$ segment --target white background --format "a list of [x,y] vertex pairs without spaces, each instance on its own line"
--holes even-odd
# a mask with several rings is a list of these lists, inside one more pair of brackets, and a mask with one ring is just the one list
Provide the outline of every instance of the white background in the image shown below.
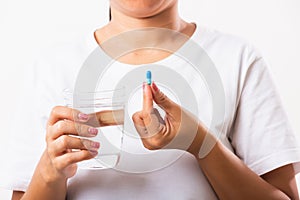
[[[0,119],[1,131],[0,150],[1,166],[5,157],[5,143],[9,129],[7,125],[11,116],[10,110],[14,105],[22,77],[27,65],[34,61],[40,51],[62,42],[69,41],[101,26],[108,20],[108,0],[90,0],[86,1],[78,0],[53,0],[49,1],[33,0],[0,0],[0,98]],[[180,0],[180,11],[183,17],[189,21],[196,21],[200,24],[226,32],[241,36],[252,43],[261,50],[271,65],[275,79],[292,124],[297,134],[300,134],[300,80],[299,76],[300,68],[300,12],[300,0],[253,0],[249,1],[233,0]],[[4,200],[9,199],[10,191],[0,190],[0,199]],[[17,131],[17,126],[13,128]]]

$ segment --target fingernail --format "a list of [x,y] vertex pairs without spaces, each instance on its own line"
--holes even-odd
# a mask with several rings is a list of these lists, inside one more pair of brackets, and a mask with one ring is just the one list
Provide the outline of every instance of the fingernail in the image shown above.
[[87,121],[89,116],[88,115],[83,113],[79,113],[78,116],[79,120],[86,121]]
[[98,129],[90,127],[88,130],[88,132],[92,135],[96,136],[98,133]]
[[90,151],[90,153],[92,156],[96,156],[98,153],[98,151]]
[[91,147],[93,148],[97,148],[97,150],[100,146],[100,143],[98,142],[91,142]]
[[143,81],[143,87],[142,85],[143,88],[143,92],[145,89],[146,83],[144,82]]
[[157,92],[159,91],[159,90],[157,86],[153,81],[152,83],[152,87],[156,93]]

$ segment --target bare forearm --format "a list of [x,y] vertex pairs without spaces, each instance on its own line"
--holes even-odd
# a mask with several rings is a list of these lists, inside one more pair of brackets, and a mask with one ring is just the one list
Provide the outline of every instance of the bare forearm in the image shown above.
[[[46,174],[44,170],[46,170],[45,167],[41,167],[51,164],[46,157],[46,153],[44,153],[37,167],[33,176],[30,184],[27,190],[21,199],[24,200],[33,200],[37,199],[50,200],[56,199],[54,200],[64,200],[66,197],[66,193],[67,189],[66,180],[53,180],[49,179],[43,174]],[[47,171],[47,173],[52,173],[48,171]]]
[[213,149],[206,157],[202,159],[198,159],[199,164],[201,167],[204,173],[220,199],[262,199],[266,200],[271,199],[279,199],[281,200],[290,198],[287,195],[267,182],[252,171],[236,156],[225,147],[219,142],[217,142]]

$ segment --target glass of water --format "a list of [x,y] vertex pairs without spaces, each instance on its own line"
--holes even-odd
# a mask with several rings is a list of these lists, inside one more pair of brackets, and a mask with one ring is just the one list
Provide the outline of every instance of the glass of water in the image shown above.
[[[68,89],[64,90],[64,97],[66,106],[78,110],[83,113],[89,114],[89,120],[85,123],[98,129],[98,136],[91,138],[86,138],[100,143],[100,147],[98,151],[98,155],[94,158],[89,160],[79,162],[77,167],[84,169],[102,169],[113,168],[118,164],[122,147],[124,131],[124,121],[125,99],[125,88],[119,88],[121,89],[89,92],[73,92]],[[82,138],[82,137],[76,136]]]

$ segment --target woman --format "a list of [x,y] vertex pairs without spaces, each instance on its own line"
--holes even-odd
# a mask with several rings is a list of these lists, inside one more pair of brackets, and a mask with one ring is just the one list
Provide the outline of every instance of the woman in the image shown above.
[[[150,27],[165,28],[181,33],[190,38],[201,40],[200,44],[215,63],[221,76],[229,103],[229,109],[226,139],[234,149],[234,154],[221,141],[217,141],[210,152],[203,157],[198,155],[206,134],[210,134],[203,123],[198,123],[200,116],[194,117],[163,94],[155,83],[143,85],[143,109],[133,115],[133,120],[138,132],[141,136],[143,144],[147,149],[160,149],[164,147],[178,134],[188,134],[189,128],[181,133],[180,125],[182,115],[185,119],[182,127],[187,127],[189,123],[197,125],[197,133],[187,151],[191,153],[176,163],[160,171],[142,175],[124,174],[117,172],[99,172],[95,171],[78,174],[76,163],[85,160],[90,159],[97,155],[97,149],[101,148],[101,144],[91,142],[89,146],[84,146],[79,138],[69,137],[77,134],[76,127],[80,126],[86,136],[91,136],[97,133],[95,129],[81,123],[88,121],[89,116],[72,109],[60,106],[54,107],[48,119],[46,136],[47,146],[35,170],[33,177],[25,191],[14,190],[12,199],[91,199],[95,198],[114,199],[217,199],[299,199],[295,178],[293,164],[300,161],[300,150],[295,141],[295,137],[289,129],[284,112],[263,59],[251,46],[236,38],[209,30],[204,31],[193,23],[186,22],[178,16],[178,0],[110,0],[112,20],[94,33],[95,39],[99,45],[116,35],[131,30]],[[152,63],[169,57],[171,53],[158,51],[140,50],[121,57],[119,62],[130,64]],[[159,114],[153,114],[153,101],[166,112],[165,122],[156,122],[155,134],[148,138],[143,136],[153,121],[160,121]],[[73,72],[62,76],[75,76]],[[176,149],[181,149],[176,145],[169,148]],[[74,153],[69,149],[79,149]]]

